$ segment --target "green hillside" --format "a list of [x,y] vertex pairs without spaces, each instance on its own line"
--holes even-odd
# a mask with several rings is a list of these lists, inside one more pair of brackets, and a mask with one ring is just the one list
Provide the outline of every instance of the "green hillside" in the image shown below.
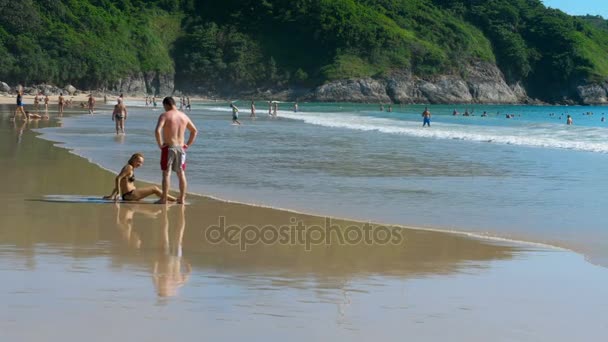
[[199,92],[315,86],[331,80],[386,75],[392,71],[406,69],[425,77],[447,73],[461,73],[469,61],[482,60],[498,63],[508,82],[522,82],[532,96],[553,101],[570,92],[576,84],[608,79],[608,31],[598,20],[569,16],[557,10],[548,9],[538,0],[202,0],[26,0],[16,1],[0,0],[0,80],[26,84],[46,82],[60,84],[72,83],[80,88],[102,88],[125,76],[150,71],[175,75],[176,89]]

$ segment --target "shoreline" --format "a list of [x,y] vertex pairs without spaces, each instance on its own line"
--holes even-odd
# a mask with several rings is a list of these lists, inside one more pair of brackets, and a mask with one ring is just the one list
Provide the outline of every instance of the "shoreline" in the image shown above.
[[[513,244],[519,246],[523,246],[543,248],[570,252],[582,256],[587,260],[586,256],[582,253],[566,247],[548,243],[538,242],[521,239],[504,237],[496,235],[486,235],[477,232],[462,230],[452,230],[440,227],[424,226],[416,226],[405,224],[399,224],[374,221],[361,221],[353,218],[330,215],[323,215],[318,213],[301,211],[294,209],[227,199],[217,196],[189,191],[187,193],[188,197],[192,196],[207,200],[217,201],[221,203],[247,206],[278,211],[283,213],[315,217],[318,218],[352,222],[362,224],[368,224],[376,226],[396,227],[402,229],[431,232],[445,234],[451,234],[477,240],[502,243]],[[62,145],[62,142],[49,140],[41,137],[41,133],[36,132],[35,138],[53,143],[54,147],[62,149],[96,167],[107,172],[115,177],[118,173],[80,155],[73,150]],[[140,177],[138,182],[147,186],[161,186],[160,182],[156,182],[145,178]],[[69,114],[68,117],[86,116],[86,113],[77,113],[75,114]],[[174,182],[173,187],[169,191],[176,195]],[[122,203],[131,203],[129,202],[118,201]],[[605,267],[604,266],[597,264],[601,267]]]
[[[608,269],[608,265],[593,261],[593,258],[585,253],[563,244],[556,242],[543,242],[526,239],[526,237],[508,237],[503,235],[478,232],[467,230],[466,227],[454,228],[449,228],[437,226],[413,225],[402,223],[391,223],[375,220],[363,220],[346,216],[337,216],[330,214],[322,214],[311,211],[304,211],[282,207],[224,198],[220,195],[213,195],[188,191],[189,195],[208,200],[216,201],[227,204],[243,205],[255,208],[274,210],[289,214],[301,215],[322,218],[328,218],[332,220],[346,221],[360,223],[367,223],[373,225],[392,227],[418,231],[425,231],[446,234],[451,234],[467,238],[484,241],[512,244],[519,246],[543,248],[570,252],[584,257],[586,261],[594,265]],[[72,154],[84,160],[88,163],[109,173],[114,176],[118,173],[116,171],[105,167],[77,153],[72,149],[59,144],[54,146],[67,151]],[[140,177],[139,180],[146,185],[152,185],[160,187],[160,182]],[[87,113],[74,113],[66,116],[71,117],[83,116],[87,116]],[[59,141],[52,141],[40,136],[42,134],[37,134],[36,138],[57,143],[62,143]],[[175,195],[175,182],[172,182],[173,186],[172,190]]]
[[[489,102],[478,102],[464,103],[452,102],[430,103],[421,102],[407,103],[401,103],[381,101],[362,101],[358,102],[333,100],[331,101],[311,101],[307,100],[301,101],[283,99],[281,102],[290,103],[306,103],[310,102],[321,103],[367,104],[368,105],[385,104],[400,105],[404,106],[413,105],[427,105],[431,106],[435,105],[460,106],[519,106],[546,107],[590,107],[594,106],[603,107],[608,107],[608,103],[555,103],[533,102],[504,103],[500,102],[493,103]],[[108,103],[103,103],[103,96],[100,96],[100,91],[91,91],[85,92],[79,91],[79,95],[71,95],[67,94],[63,96],[73,101],[72,107],[81,103],[86,103],[90,94],[94,94],[96,101],[96,107],[103,105],[111,105],[118,96],[116,93],[107,93]],[[229,98],[213,97],[209,97],[201,95],[167,95],[175,98],[186,97],[190,97],[190,101],[209,102],[224,102],[229,103],[234,100]],[[16,94],[10,93],[4,93],[0,95],[0,105],[15,105]],[[34,95],[23,94],[24,104],[28,107],[34,107]],[[143,94],[125,96],[126,101],[134,100],[144,102],[146,98]],[[277,97],[270,96],[266,97],[257,96],[253,98],[256,101],[267,101]],[[49,95],[50,100],[49,104],[56,105],[59,94]],[[162,101],[163,96],[157,96],[157,101]],[[245,95],[238,97],[243,99],[248,98],[248,96]],[[43,107],[45,103],[41,102],[39,106]]]
[[[28,128],[56,126],[56,119],[27,125],[8,121],[9,112],[0,114],[0,137],[6,140],[0,152],[3,191],[0,195],[0,272],[7,281],[0,285],[0,298],[8,309],[0,317],[0,335],[11,340],[80,341],[84,338],[105,340],[109,331],[119,331],[117,338],[152,340],[169,338],[169,325],[179,330],[184,338],[196,338],[204,327],[206,336],[219,340],[263,337],[273,339],[311,340],[323,336],[338,340],[367,340],[381,336],[384,341],[404,336],[419,340],[489,340],[502,337],[519,341],[593,339],[604,334],[605,308],[593,304],[608,294],[601,285],[608,277],[605,269],[588,264],[578,253],[415,229],[400,229],[403,239],[400,244],[319,244],[307,250],[304,244],[258,242],[245,247],[208,240],[207,230],[225,216],[227,225],[263,227],[290,224],[292,219],[308,226],[324,224],[324,218],[222,201],[191,195],[189,205],[149,205],[133,203],[61,203],[36,200],[52,194],[90,195],[108,192],[114,173],[44,138]],[[361,222],[333,221],[340,229]],[[569,322],[584,316],[582,323],[554,325],[555,321]]]

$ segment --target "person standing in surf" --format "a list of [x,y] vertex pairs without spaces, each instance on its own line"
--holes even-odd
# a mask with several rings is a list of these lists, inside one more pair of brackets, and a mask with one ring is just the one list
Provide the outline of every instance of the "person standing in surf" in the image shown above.
[[427,124],[429,128],[430,127],[430,123],[431,115],[430,110],[429,112],[428,107],[425,107],[425,109],[422,114],[423,120],[423,126],[424,128]]
[[89,114],[93,115],[95,110],[95,105],[96,101],[92,94],[90,94],[88,100],[88,108]]
[[[171,97],[165,97],[162,102],[165,110],[159,117],[155,131],[155,136],[158,146],[161,151],[161,159],[160,164],[162,172],[162,198],[156,203],[163,204],[167,203],[170,184],[170,174],[172,170],[177,174],[179,181],[180,196],[177,203],[185,204],[187,185],[187,181],[185,173],[186,165],[186,151],[195,141],[198,131],[189,117],[184,113],[177,110],[175,100]],[[188,142],[184,144],[185,133],[186,129],[190,132]]]
[[251,104],[251,112],[250,117],[252,118],[256,118],[256,112],[255,114],[256,109],[255,107],[255,103],[252,99]]
[[116,134],[125,133],[125,129],[124,127],[128,114],[126,107],[123,103],[122,97],[119,97],[113,111],[112,116],[112,121],[115,121],[116,130]]
[[58,98],[58,107],[59,115],[61,116],[63,113],[65,104],[65,100],[62,93],[60,93],[60,96]]
[[231,102],[230,106],[232,110],[232,123],[235,124],[241,125],[241,124],[238,119],[238,115],[239,109],[232,103]]

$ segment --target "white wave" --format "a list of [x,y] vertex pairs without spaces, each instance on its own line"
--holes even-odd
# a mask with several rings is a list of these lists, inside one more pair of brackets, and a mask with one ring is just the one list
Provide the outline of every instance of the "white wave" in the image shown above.
[[418,122],[372,117],[342,113],[311,113],[280,111],[279,116],[291,119],[304,121],[305,123],[327,127],[342,128],[363,131],[375,131],[390,134],[400,134],[417,137],[441,139],[452,139],[503,144],[508,144],[535,147],[567,149],[603,153],[608,153],[608,130],[601,128],[566,126],[560,126],[553,124],[532,124],[518,127],[508,126],[495,126],[465,125],[433,122],[431,128],[422,128],[422,120]]

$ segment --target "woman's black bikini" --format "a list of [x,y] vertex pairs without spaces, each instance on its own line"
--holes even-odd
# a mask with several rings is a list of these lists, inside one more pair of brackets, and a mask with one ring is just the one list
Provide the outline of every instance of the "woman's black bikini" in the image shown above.
[[[122,197],[123,201],[129,201],[128,197],[130,197],[135,190],[136,189],[132,190],[123,194],[122,193]],[[133,183],[135,180],[135,176],[133,172],[133,175],[126,180],[130,183]]]

